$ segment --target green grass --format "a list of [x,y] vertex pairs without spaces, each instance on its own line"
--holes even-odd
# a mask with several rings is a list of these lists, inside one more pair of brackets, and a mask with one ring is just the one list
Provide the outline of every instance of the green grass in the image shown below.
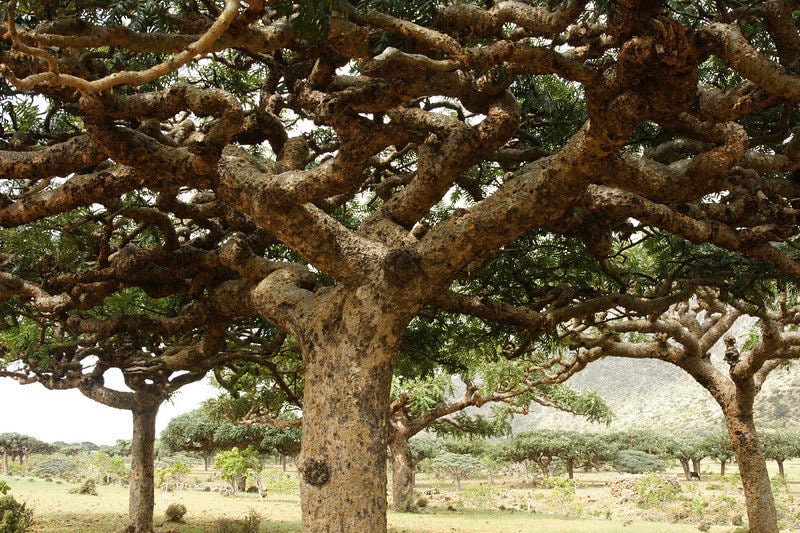
[[[664,533],[695,532],[698,528],[693,524],[673,524],[639,521],[568,519],[519,511],[484,511],[467,509],[454,511],[435,506],[419,513],[388,513],[389,531],[396,533],[522,533],[533,531],[573,533],[609,533],[622,531],[636,533]],[[221,518],[241,519],[247,516],[251,509],[263,517],[262,531],[272,533],[300,532],[300,517],[299,498],[292,494],[271,494],[263,501],[253,494],[242,494],[235,497],[224,497],[214,492],[178,491],[165,494],[159,491],[156,497],[155,516],[158,530],[179,533],[207,533],[213,529],[214,522]],[[33,506],[37,522],[32,533],[65,533],[79,531],[83,533],[105,533],[118,530],[125,525],[127,509],[127,489],[119,486],[98,486],[99,496],[82,496],[67,493],[73,485],[24,479],[9,481],[13,496]],[[188,510],[183,524],[163,523],[163,512],[170,503],[183,503]],[[713,532],[731,531],[731,528],[714,527]]]

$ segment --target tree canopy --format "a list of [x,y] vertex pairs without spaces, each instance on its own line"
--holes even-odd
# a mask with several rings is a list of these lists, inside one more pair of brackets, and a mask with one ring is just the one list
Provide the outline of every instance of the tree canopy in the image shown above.
[[[102,396],[106,369],[121,368],[130,388],[168,393],[235,355],[269,361],[270,346],[247,347],[248,331],[268,328],[277,343],[289,337],[303,357],[303,448],[300,463],[304,529],[385,530],[386,489],[382,427],[386,427],[392,376],[405,330],[418,322],[457,329],[468,320],[482,323],[468,335],[497,335],[496,358],[517,359],[539,346],[559,346],[567,324],[589,335],[611,308],[643,320],[690,296],[700,284],[756,303],[771,291],[761,279],[794,280],[800,273],[796,249],[799,139],[796,135],[800,45],[791,1],[771,0],[755,6],[727,0],[691,3],[653,0],[466,3],[415,1],[308,2],[218,1],[153,3],[128,0],[91,2],[6,2],[1,45],[0,221],[3,375]],[[774,509],[749,508],[750,527],[761,531],[776,531]]]

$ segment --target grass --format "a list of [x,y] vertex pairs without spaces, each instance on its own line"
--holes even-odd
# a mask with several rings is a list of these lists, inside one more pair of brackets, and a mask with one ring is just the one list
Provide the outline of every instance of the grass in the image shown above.
[[[418,513],[388,513],[389,531],[393,533],[484,533],[488,531],[500,533],[521,533],[531,531],[574,533],[609,533],[623,531],[634,533],[685,533],[697,531],[696,525],[636,521],[571,519],[517,511],[486,511],[470,509],[449,510],[445,507],[435,506]],[[206,533],[213,530],[214,523],[221,518],[242,519],[253,509],[263,518],[262,531],[272,533],[300,532],[300,517],[299,498],[293,494],[275,494],[262,501],[254,494],[241,494],[235,497],[224,497],[215,492],[177,491],[166,494],[158,492],[156,497],[155,520],[158,529],[172,533]],[[68,490],[76,485],[58,484],[37,479],[31,482],[24,478],[20,480],[10,480],[13,496],[34,508],[36,522],[32,533],[65,533],[77,531],[84,533],[106,533],[119,530],[126,524],[127,504],[127,488],[118,486],[98,486],[98,496],[90,496],[69,494]],[[189,509],[182,524],[164,523],[163,512],[170,503],[182,503]],[[711,531],[717,532],[730,531],[732,528],[714,527]]]
[[[623,503],[610,495],[607,483],[616,476],[612,473],[579,474],[582,483],[570,505],[575,504],[579,510],[568,518],[559,514],[565,507],[549,489],[531,489],[511,480],[503,480],[497,485],[488,485],[485,480],[467,480],[461,493],[456,493],[450,482],[422,474],[418,476],[418,490],[430,492],[428,507],[417,513],[388,513],[389,532],[394,533],[519,533],[532,531],[574,533],[681,533],[696,532],[700,518],[682,523],[670,523],[665,514],[641,509],[634,503]],[[216,492],[182,490],[167,493],[156,491],[155,520],[157,530],[170,533],[210,533],[219,519],[243,519],[254,510],[263,520],[261,526],[262,533],[300,532],[300,507],[298,493],[270,493],[264,501],[254,494],[240,494],[235,497],[225,497]],[[119,530],[127,524],[128,488],[116,485],[98,486],[98,496],[68,494],[77,485],[26,477],[7,478],[13,496],[33,508],[36,521],[31,533],[106,533]],[[687,501],[700,498],[713,499],[723,484],[705,480],[701,482],[682,482],[682,497]],[[800,460],[787,463],[790,493],[787,498],[794,502],[800,487]],[[164,522],[164,512],[171,503],[182,503],[188,510],[183,523]],[[709,531],[716,533],[735,531],[733,526],[713,525]],[[210,481],[208,472],[196,471],[195,481]],[[704,464],[704,478],[709,478],[715,467]],[[798,509],[793,504],[791,514],[800,520]],[[772,475],[776,469],[773,462],[769,466]],[[490,509],[476,509],[481,503]],[[737,472],[734,466],[728,471]]]

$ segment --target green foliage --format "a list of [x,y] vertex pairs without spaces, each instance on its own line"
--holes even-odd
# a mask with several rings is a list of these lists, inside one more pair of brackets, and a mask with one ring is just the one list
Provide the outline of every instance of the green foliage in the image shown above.
[[800,457],[800,434],[788,431],[765,431],[760,434],[760,439],[764,453],[766,458],[781,461],[785,461],[793,458]]
[[640,504],[644,507],[648,508],[653,507],[662,507],[667,503],[674,499],[681,491],[680,485],[676,482],[668,479],[654,472],[648,472],[641,477],[636,483],[634,487],[634,491],[640,498]]
[[447,451],[444,445],[444,441],[441,439],[421,437],[415,437],[408,440],[415,463],[419,463],[422,460],[435,457]]
[[633,473],[640,473],[660,471],[665,469],[663,461],[659,458],[646,452],[638,450],[625,449],[617,452],[614,458],[613,464],[615,469],[620,472]]
[[11,490],[10,487],[5,480],[0,480],[0,494],[5,495]]
[[183,522],[183,518],[187,511],[186,506],[180,503],[171,503],[165,510],[164,514],[165,516],[165,520],[169,522]]
[[457,490],[460,490],[460,483],[461,479],[466,478],[475,473],[485,469],[485,465],[477,458],[471,455],[465,454],[457,454],[449,452],[445,452],[431,459],[430,464],[435,471],[444,474],[452,476],[457,485]]
[[232,488],[236,491],[238,486],[238,482],[244,479],[248,472],[254,472],[257,476],[261,470],[257,453],[251,446],[241,451],[237,446],[230,450],[218,453],[214,459],[215,467],[220,470],[221,477],[231,483]]
[[284,494],[290,494],[296,492],[299,488],[299,481],[296,475],[290,474],[276,470],[266,470],[262,475],[262,481],[266,490],[269,492]]
[[[500,492],[496,486],[485,484],[474,484],[462,488],[459,492],[458,497],[459,501],[468,507],[488,509],[493,509],[497,508],[500,495]],[[420,507],[425,507],[419,505],[419,499],[416,504]]]
[[32,527],[34,522],[33,514],[33,510],[27,507],[25,503],[19,503],[11,495],[4,495],[0,497],[0,533],[24,533]]
[[160,469],[156,472],[157,486],[167,491],[173,486],[181,482],[191,471],[191,467],[183,461],[174,461],[167,467]]
[[91,479],[96,480],[104,484],[109,484],[116,480],[128,477],[129,472],[124,458],[119,456],[112,457],[103,452],[97,451],[89,454],[85,463],[85,467],[86,473]]
[[36,474],[41,477],[57,477],[67,479],[73,475],[78,470],[78,464],[74,461],[67,459],[56,457],[52,457],[36,465]]

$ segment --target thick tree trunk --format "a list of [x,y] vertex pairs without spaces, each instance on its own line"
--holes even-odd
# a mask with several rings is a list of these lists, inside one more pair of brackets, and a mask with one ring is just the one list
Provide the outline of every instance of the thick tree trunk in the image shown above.
[[569,458],[565,460],[565,467],[567,472],[568,478],[570,480],[574,479],[574,460],[570,458]]
[[131,448],[131,466],[129,500],[129,516],[130,524],[128,529],[130,533],[153,533],[154,485],[154,444],[156,436],[155,423],[160,403],[138,407],[133,410],[133,432]]
[[730,435],[738,466],[745,494],[750,531],[761,533],[778,533],[776,509],[769,477],[764,456],[755,428],[752,415],[752,410],[731,412],[731,410],[724,410],[726,424]]
[[386,482],[389,394],[396,350],[408,319],[401,319],[387,311],[385,296],[370,295],[368,291],[331,291],[325,301],[315,301],[314,318],[310,317],[302,341],[304,351],[305,381],[303,401],[302,444],[299,466],[303,532],[337,532],[382,533],[386,531],[387,492]]
[[725,474],[726,462],[728,461],[725,459],[721,459],[720,462],[720,476],[724,476]]
[[693,471],[700,475],[701,470],[700,466],[701,460],[699,459],[693,459],[695,458],[691,459]]
[[395,432],[389,444],[392,457],[392,505],[395,510],[402,511],[412,510],[414,508],[413,495],[415,484],[415,477],[412,452],[408,440],[406,436]]

